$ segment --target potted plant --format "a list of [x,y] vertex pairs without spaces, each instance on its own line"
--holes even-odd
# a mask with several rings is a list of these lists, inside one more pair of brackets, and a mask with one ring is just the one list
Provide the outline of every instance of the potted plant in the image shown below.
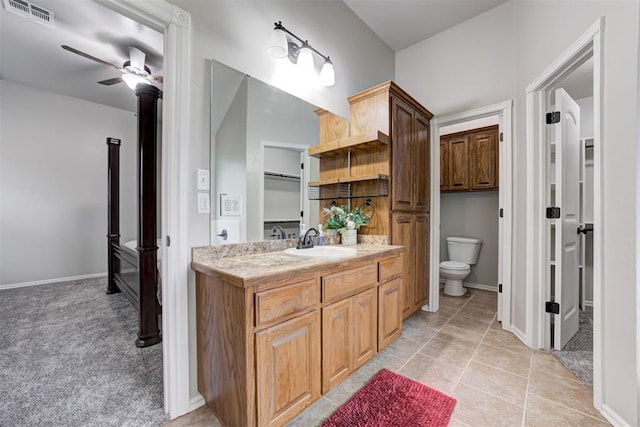
[[326,223],[325,227],[327,231],[328,236],[336,235],[339,231],[346,229],[348,217],[348,208],[345,206],[338,207],[338,206],[333,205],[329,208],[323,208],[323,214],[326,218]]
[[356,208],[349,212],[348,207],[343,205],[339,207],[335,206],[323,209],[323,214],[327,217],[326,226],[327,230],[335,230],[342,235],[342,244],[349,245],[353,245],[357,244],[357,231],[362,226],[366,226],[372,217],[365,215],[365,214],[361,207]]

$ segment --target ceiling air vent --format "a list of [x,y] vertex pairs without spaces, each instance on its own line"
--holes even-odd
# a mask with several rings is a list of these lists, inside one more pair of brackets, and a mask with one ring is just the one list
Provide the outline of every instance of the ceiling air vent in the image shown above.
[[2,0],[6,10],[17,15],[31,20],[37,22],[50,28],[54,28],[54,14],[50,11],[24,0]]

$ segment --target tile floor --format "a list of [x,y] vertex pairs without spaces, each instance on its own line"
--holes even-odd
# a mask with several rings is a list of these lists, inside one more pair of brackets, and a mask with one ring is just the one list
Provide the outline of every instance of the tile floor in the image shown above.
[[[592,392],[547,352],[530,350],[512,334],[503,330],[496,318],[497,301],[495,293],[470,289],[464,297],[449,297],[441,293],[440,310],[436,313],[417,312],[404,322],[402,336],[386,349],[289,423],[289,427],[306,427],[318,425],[356,392],[381,368],[386,368],[435,388],[456,398],[457,402],[451,421],[450,426],[593,426],[610,424],[592,407]],[[222,424],[204,407],[171,422],[166,426],[218,426]]]

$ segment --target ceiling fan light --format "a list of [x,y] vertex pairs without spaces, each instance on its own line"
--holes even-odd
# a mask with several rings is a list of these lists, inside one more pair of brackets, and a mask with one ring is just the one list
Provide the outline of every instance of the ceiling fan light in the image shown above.
[[122,74],[122,79],[127,85],[131,90],[135,90],[136,86],[139,84],[149,84],[148,80],[143,77],[133,74]]
[[271,56],[278,58],[283,58],[287,56],[288,52],[288,43],[285,32],[281,29],[275,28],[272,33],[269,44],[268,51]]
[[321,70],[320,75],[320,83],[324,86],[333,86],[335,83],[335,73],[333,65],[330,59],[328,57],[324,63]]

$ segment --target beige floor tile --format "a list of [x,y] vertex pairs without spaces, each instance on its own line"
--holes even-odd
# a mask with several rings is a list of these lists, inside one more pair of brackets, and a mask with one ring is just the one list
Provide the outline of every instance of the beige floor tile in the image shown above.
[[369,379],[378,372],[382,369],[385,368],[391,371],[396,372],[407,362],[396,357],[384,352],[377,355],[371,360],[356,371]]
[[423,317],[415,316],[417,317],[412,316],[403,322],[402,332],[402,336],[424,343],[425,343],[432,337],[437,333],[439,328],[435,329],[430,328],[427,322],[425,322]]
[[498,368],[523,377],[528,379],[531,361],[531,356],[512,352],[484,344],[481,344],[473,357],[473,360],[493,367]]
[[379,354],[385,354],[393,356],[405,362],[409,360],[426,342],[419,342],[404,336],[401,336]]
[[327,399],[322,397],[317,401],[315,402],[308,408],[295,418],[285,425],[287,427],[307,427],[318,426],[336,410],[338,406]]
[[483,364],[472,361],[465,371],[460,380],[461,383],[480,389],[489,394],[516,405],[520,406],[524,406],[525,398],[527,391],[527,379]]
[[222,427],[222,425],[209,409],[205,405],[195,410],[173,420],[163,425],[167,427]]
[[448,427],[469,427],[469,425],[457,419],[452,417],[449,422]]
[[454,326],[463,329],[470,331],[475,332],[482,335],[486,332],[490,325],[490,322],[465,316],[458,313],[449,321],[448,325]]
[[470,426],[487,427],[511,427],[521,425],[523,413],[523,408],[504,401],[481,391],[461,383],[455,389],[452,395],[457,401],[452,417]]
[[485,311],[492,313],[497,313],[497,300],[493,301],[488,299],[481,299],[479,300],[473,300],[469,301],[465,307],[466,308],[478,310]]
[[543,370],[537,370],[533,369],[531,373],[529,391],[529,396],[534,395],[600,419],[601,417],[599,413],[593,406],[593,397],[592,390],[582,383],[549,374]]
[[357,372],[355,372],[348,377],[341,383],[324,395],[324,398],[328,399],[332,403],[339,406],[343,404],[347,401],[361,388],[371,379]]
[[537,371],[541,371],[567,379],[578,382],[580,382],[580,380],[547,351],[538,350],[533,352],[532,370]]
[[507,331],[501,330],[490,329],[484,339],[483,343],[506,350],[516,352],[525,355],[530,355],[533,351],[521,342],[513,333]]
[[439,302],[440,307],[454,308],[458,309],[470,301],[470,297],[466,295],[458,297],[453,297],[445,296],[442,292]]
[[608,422],[588,416],[565,407],[529,394],[527,404],[525,418],[525,426],[534,426],[538,427],[559,426],[567,427],[602,426],[610,425]]
[[434,336],[436,338],[471,348],[476,349],[482,340],[483,336],[479,334],[447,324]]
[[495,313],[483,310],[479,310],[468,306],[464,306],[456,313],[455,317],[464,317],[469,318],[476,319],[483,322],[490,323],[493,321],[496,316]]
[[[410,319],[415,318],[419,319],[426,327],[437,330],[441,329],[449,320],[457,310],[454,311],[450,314],[446,314],[442,313],[443,309],[442,307],[438,312],[432,313],[419,312],[414,314],[408,319],[403,322],[403,330],[404,328],[404,323]],[[446,307],[444,310],[447,311]]]
[[461,368],[465,368],[473,356],[475,349],[458,345],[449,341],[445,341],[437,338],[433,338],[420,350],[420,354],[422,354],[445,363],[451,365]]
[[462,375],[463,369],[449,365],[421,354],[416,354],[398,373],[412,379],[445,393],[450,394]]
[[503,326],[502,328],[502,323],[495,318],[491,324],[490,329],[495,330],[504,331]]

